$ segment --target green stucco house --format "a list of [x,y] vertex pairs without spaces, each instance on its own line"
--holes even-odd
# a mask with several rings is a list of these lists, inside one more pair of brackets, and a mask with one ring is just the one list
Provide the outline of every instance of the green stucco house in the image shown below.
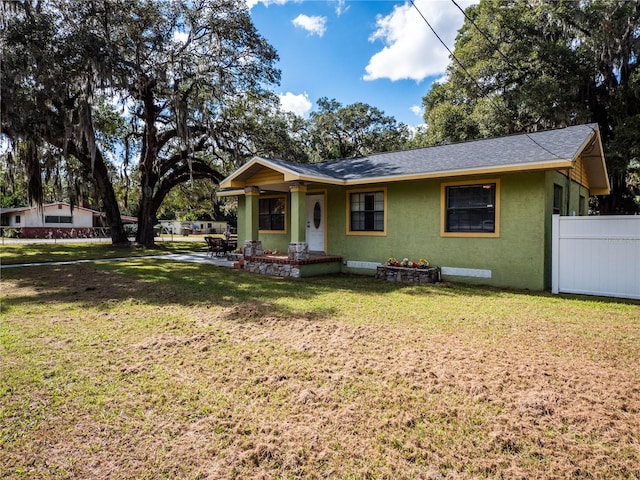
[[238,241],[245,244],[247,257],[261,253],[252,247],[283,252],[286,257],[272,260],[285,263],[289,260],[308,266],[301,276],[339,271],[374,274],[376,266],[391,258],[425,259],[441,267],[443,279],[508,287],[542,290],[551,287],[551,234],[552,214],[587,215],[590,195],[608,194],[610,189],[598,126],[590,124],[538,132],[309,164],[256,157],[224,179],[217,194],[238,196]]

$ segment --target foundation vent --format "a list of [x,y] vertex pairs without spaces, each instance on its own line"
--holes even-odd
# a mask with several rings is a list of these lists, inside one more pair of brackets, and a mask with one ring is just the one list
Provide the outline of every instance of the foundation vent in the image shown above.
[[382,264],[375,262],[353,261],[347,261],[346,266],[350,268],[365,269],[370,269],[374,270],[379,266]]

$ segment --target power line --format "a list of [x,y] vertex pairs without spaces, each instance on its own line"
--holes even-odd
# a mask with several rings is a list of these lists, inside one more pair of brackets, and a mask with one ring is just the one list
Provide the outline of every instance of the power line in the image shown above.
[[[455,60],[466,75],[476,86],[480,95],[482,91],[482,88],[480,84],[469,72],[459,59],[455,55],[438,34],[416,5],[414,0],[410,0],[411,4],[421,17],[435,36],[446,49],[454,60]],[[523,133],[536,145],[557,159],[562,158],[535,140],[526,132]],[[497,110],[501,110],[510,113],[504,106],[499,105],[489,96],[483,95]]]
[[476,82],[463,65],[458,59],[450,48],[446,44],[438,34],[420,10],[415,4],[414,0],[410,0],[411,4],[421,17],[435,36],[445,48],[449,53],[453,59],[457,62],[462,69],[474,82],[479,89],[480,87],[479,82]]
[[510,59],[501,51],[499,47],[475,22],[467,13],[455,0],[451,0],[454,5],[459,9],[464,16],[476,29],[487,41],[494,50],[506,61],[509,66],[515,70],[523,72],[521,68],[517,67],[511,63]]

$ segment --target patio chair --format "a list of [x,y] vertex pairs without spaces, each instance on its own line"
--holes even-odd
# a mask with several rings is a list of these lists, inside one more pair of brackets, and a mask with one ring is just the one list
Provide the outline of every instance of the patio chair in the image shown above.
[[229,239],[231,240],[226,240],[225,243],[227,251],[227,253],[232,252],[234,252],[237,248],[237,240],[235,239]]
[[226,254],[227,248],[223,239],[208,236],[204,238],[208,247],[208,254],[211,256],[217,256],[220,254]]

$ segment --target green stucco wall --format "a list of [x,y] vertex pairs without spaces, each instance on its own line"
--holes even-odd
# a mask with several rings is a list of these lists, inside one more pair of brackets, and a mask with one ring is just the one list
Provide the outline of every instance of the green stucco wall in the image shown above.
[[[328,253],[342,255],[345,260],[381,262],[392,256],[399,260],[406,257],[416,261],[424,257],[436,265],[448,267],[487,270],[491,270],[491,278],[464,277],[456,276],[452,280],[540,290],[545,288],[545,172],[530,173],[488,177],[492,179],[500,178],[500,236],[496,238],[467,237],[463,238],[442,237],[440,233],[441,217],[441,180],[406,182],[387,185],[387,236],[346,235],[346,194],[343,188],[328,189]],[[476,178],[469,179],[470,183],[482,182],[487,179]],[[371,185],[372,190],[379,186]]]
[[[562,213],[579,212],[579,196],[584,195],[588,203],[588,191],[560,173],[540,171],[478,177],[414,181],[365,186],[372,191],[387,187],[387,227],[385,236],[363,235],[348,235],[346,230],[347,214],[347,187],[309,185],[309,190],[322,187],[327,193],[327,254],[343,256],[344,261],[383,262],[391,255],[399,260],[405,257],[415,261],[424,257],[437,266],[491,271],[491,278],[452,276],[444,279],[506,287],[542,290],[549,288],[551,276],[551,222],[553,207],[553,184],[561,185],[566,198]],[[500,180],[500,235],[496,238],[462,237],[458,238],[441,236],[441,184],[450,181],[465,181],[474,184],[496,179]],[[289,241],[290,218],[287,214],[287,234],[259,233],[265,249],[278,249],[286,253]],[[374,274],[373,270],[352,269],[343,264],[342,272]],[[245,200],[241,197],[238,204],[238,219],[242,218]],[[246,238],[239,220],[238,238],[240,243]],[[287,200],[287,211],[291,204]]]

